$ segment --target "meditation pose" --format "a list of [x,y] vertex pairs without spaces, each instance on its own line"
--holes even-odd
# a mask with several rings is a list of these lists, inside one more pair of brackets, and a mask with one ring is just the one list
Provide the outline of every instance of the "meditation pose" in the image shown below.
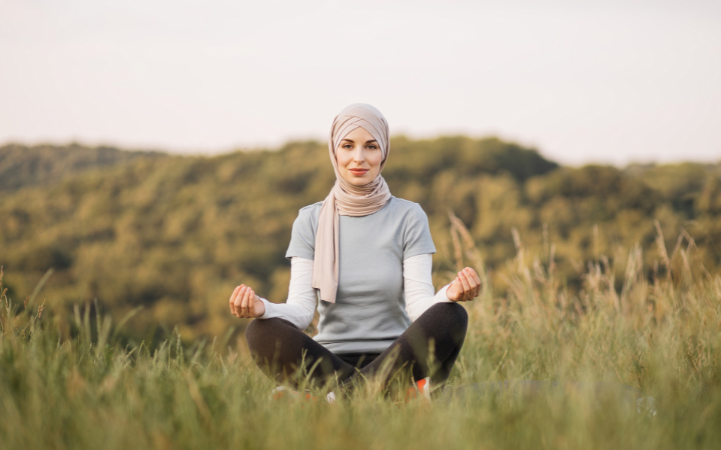
[[[334,380],[346,386],[355,380],[374,379],[387,384],[394,375],[404,372],[426,392],[444,385],[463,344],[468,322],[466,310],[456,302],[469,301],[479,295],[480,279],[472,268],[464,268],[452,282],[435,293],[432,281],[432,254],[436,251],[430,232],[427,217],[419,204],[393,197],[381,173],[389,157],[389,128],[385,118],[375,107],[365,104],[353,104],[342,110],[333,121],[329,145],[330,158],[337,180],[325,200],[302,208],[293,225],[291,240],[286,255],[292,264],[288,300],[283,304],[274,304],[258,296],[250,286],[240,284],[230,296],[230,312],[241,318],[256,318],[247,327],[246,336],[250,352],[261,370],[282,385],[295,387],[297,370],[304,364],[311,384],[320,385]],[[319,313],[318,334],[313,338],[303,333],[314,317],[316,305]]]

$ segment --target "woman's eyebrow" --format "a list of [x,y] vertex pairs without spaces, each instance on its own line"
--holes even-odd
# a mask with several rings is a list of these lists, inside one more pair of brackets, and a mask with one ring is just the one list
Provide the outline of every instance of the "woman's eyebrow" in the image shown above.
[[366,144],[375,143],[377,143],[377,140],[370,140],[366,141]]

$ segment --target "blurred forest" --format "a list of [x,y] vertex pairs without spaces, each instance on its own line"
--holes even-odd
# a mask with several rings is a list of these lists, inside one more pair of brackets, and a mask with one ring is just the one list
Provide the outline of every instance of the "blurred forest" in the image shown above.
[[161,157],[166,155],[159,152],[135,151],[125,151],[109,147],[88,148],[75,143],[65,146],[41,145],[32,147],[11,144],[0,148],[0,191],[11,191],[23,187],[37,185],[48,185],[59,182],[66,176],[96,168],[109,167],[121,162],[128,161],[140,157]]
[[[230,326],[244,324],[228,313],[227,301],[234,285],[249,283],[259,294],[279,303],[286,299],[290,265],[284,257],[298,208],[324,199],[335,180],[324,142],[290,142],[279,149],[239,152],[210,157],[175,156],[154,152],[129,152],[108,147],[8,145],[0,149],[0,259],[10,297],[19,302],[31,293],[48,269],[55,269],[40,296],[59,318],[73,310],[71,305],[95,301],[117,319],[140,305],[144,309],[125,325],[131,339],[152,339],[157,333],[177,326],[184,339],[223,334]],[[509,273],[520,269],[528,259],[552,272],[571,297],[587,280],[588,267],[608,267],[621,281],[628,262],[641,257],[650,268],[676,250],[695,251],[694,263],[711,275],[721,268],[721,164],[633,165],[623,169],[607,166],[563,167],[542,157],[537,151],[494,138],[474,139],[457,135],[418,141],[399,136],[392,138],[390,159],[383,174],[395,196],[420,203],[427,213],[438,252],[434,258],[436,289],[449,280],[458,264],[483,264],[496,297],[505,295]],[[458,251],[460,240],[471,239],[481,251],[482,262]],[[469,231],[450,227],[453,213]],[[646,273],[648,278],[670,274]]]

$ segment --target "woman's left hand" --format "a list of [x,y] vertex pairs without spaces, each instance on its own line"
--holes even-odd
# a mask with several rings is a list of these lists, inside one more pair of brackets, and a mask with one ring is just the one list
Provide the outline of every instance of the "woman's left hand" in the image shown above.
[[474,269],[467,267],[460,272],[458,274],[457,278],[451,283],[446,292],[446,296],[453,301],[470,301],[479,295],[481,286],[481,281]]

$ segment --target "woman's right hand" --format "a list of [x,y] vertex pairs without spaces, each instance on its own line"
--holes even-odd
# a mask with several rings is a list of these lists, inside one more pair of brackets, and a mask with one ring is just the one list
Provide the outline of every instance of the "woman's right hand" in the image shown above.
[[459,301],[463,302],[472,300],[480,294],[481,285],[481,281],[475,270],[469,267],[466,267],[461,271],[453,282],[449,286],[447,289],[446,294],[449,299],[455,302]]
[[232,314],[240,318],[252,318],[259,317],[265,314],[265,306],[263,302],[254,292],[251,288],[243,284],[236,287],[231,296],[229,302],[230,310]]

